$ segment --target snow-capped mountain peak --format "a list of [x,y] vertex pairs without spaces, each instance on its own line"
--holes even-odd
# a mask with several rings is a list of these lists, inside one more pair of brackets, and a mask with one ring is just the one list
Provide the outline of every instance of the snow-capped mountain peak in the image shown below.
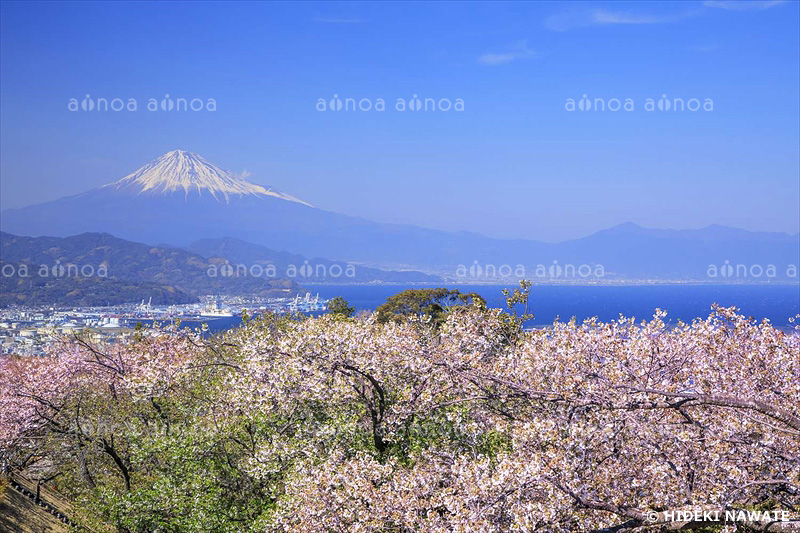
[[233,195],[247,195],[270,196],[307,205],[309,204],[295,197],[250,182],[235,174],[220,168],[196,153],[180,150],[173,150],[159,157],[119,180],[104,187],[134,192],[136,194],[163,194],[183,191],[187,197],[194,192],[200,195],[207,193],[219,201],[228,202]]

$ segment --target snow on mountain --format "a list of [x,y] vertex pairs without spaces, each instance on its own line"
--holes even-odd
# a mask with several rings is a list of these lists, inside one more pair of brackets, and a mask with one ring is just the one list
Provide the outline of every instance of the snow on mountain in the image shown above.
[[[698,230],[657,230],[626,224],[585,237],[561,243],[543,243],[527,240],[501,240],[465,232],[453,233],[398,224],[384,224],[312,207],[295,198],[249,182],[239,176],[222,170],[195,154],[173,150],[117,182],[84,193],[36,205],[0,212],[0,228],[15,235],[66,236],[89,232],[105,232],[127,240],[155,245],[162,243],[184,246],[197,240],[233,238],[274,250],[284,250],[310,258],[325,258],[379,268],[420,270],[457,277],[460,266],[492,265],[499,270],[504,265],[525,267],[530,275],[536,265],[602,266],[607,277],[621,279],[687,279],[708,281],[708,265],[776,265],[784,281],[796,281],[789,272],[789,265],[797,265],[800,247],[797,235],[756,233],[715,226]],[[724,280],[761,282],[764,278]]]
[[187,197],[194,192],[201,196],[205,191],[217,200],[228,202],[231,195],[243,195],[270,196],[310,206],[310,204],[290,195],[249,182],[233,173],[223,170],[196,153],[180,150],[173,150],[148,163],[132,173],[113,183],[108,184],[103,187],[123,191],[128,191],[138,194],[161,194],[182,191]]

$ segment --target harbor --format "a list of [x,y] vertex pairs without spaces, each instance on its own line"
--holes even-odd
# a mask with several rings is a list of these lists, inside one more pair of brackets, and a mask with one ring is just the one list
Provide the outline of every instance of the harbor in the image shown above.
[[265,313],[288,314],[292,313],[317,314],[326,312],[328,300],[308,292],[291,298],[268,298],[241,296],[209,295],[202,297],[199,303],[163,306],[153,305],[151,299],[134,304],[105,307],[73,307],[9,308],[0,310],[0,355],[14,355],[41,356],[59,337],[80,333],[87,335],[93,340],[121,341],[129,337],[137,327],[178,323],[185,327],[198,328],[210,335],[240,325],[244,315],[253,318]]

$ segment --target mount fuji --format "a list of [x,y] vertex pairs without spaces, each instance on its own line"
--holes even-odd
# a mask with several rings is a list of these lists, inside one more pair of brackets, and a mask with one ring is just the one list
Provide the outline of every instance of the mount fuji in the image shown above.
[[131,174],[102,188],[136,194],[166,195],[183,192],[186,199],[195,194],[199,197],[207,194],[219,201],[229,202],[232,196],[268,196],[299,203],[309,206],[311,205],[290,195],[278,192],[249,182],[242,178],[222,169],[195,153],[178,150],[173,150],[150,162]]
[[468,233],[450,233],[406,225],[384,224],[319,209],[294,196],[252,183],[240,176],[222,169],[195,153],[174,149],[121,179],[81,194],[19,209],[9,209],[0,213],[1,230],[19,235],[63,237],[88,232],[104,232],[132,241],[183,246],[202,239],[233,238],[278,250],[284,250],[310,257],[324,257],[388,268],[450,265],[473,259],[472,255],[456,258],[456,253],[477,248],[493,255],[506,246],[505,242]]
[[319,232],[330,224],[329,219],[342,216],[324,212],[293,196],[248,181],[242,177],[220,168],[196,153],[180,150],[173,150],[153,160],[125,177],[81,194],[19,209],[4,210],[0,215],[3,231],[27,235],[64,236],[99,231],[131,240],[153,244],[187,245],[199,239],[230,237],[241,238],[279,249],[304,252],[315,251],[314,243],[324,241]]
[[[602,265],[607,279],[691,279],[708,281],[709,266],[775,264],[780,278],[796,282],[798,278],[784,275],[788,266],[800,263],[800,234],[754,232],[720,226],[691,230],[646,229],[629,222],[582,238],[560,243],[544,243],[531,240],[503,240],[467,232],[453,233],[407,225],[385,224],[320,209],[292,195],[249,182],[245,178],[222,169],[197,154],[174,149],[119,180],[78,195],[0,213],[0,229],[17,235],[62,237],[89,232],[105,232],[130,241],[186,247],[198,240],[231,238],[276,250],[389,269],[413,269],[457,277],[458,267],[479,271],[477,265],[512,266],[523,265],[530,273],[538,265]],[[765,281],[759,280],[725,279],[716,281]]]

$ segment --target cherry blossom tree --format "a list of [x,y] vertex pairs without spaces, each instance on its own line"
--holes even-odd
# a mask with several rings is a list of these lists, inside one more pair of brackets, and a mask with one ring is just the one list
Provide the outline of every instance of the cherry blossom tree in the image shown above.
[[[95,346],[79,340],[65,342],[44,359],[0,359],[0,452],[6,468],[41,469],[72,497],[81,513],[77,520],[98,530],[141,531],[642,531],[705,526],[741,530],[798,531],[800,513],[800,332],[783,332],[766,322],[753,322],[724,307],[689,324],[668,322],[666,313],[658,310],[650,321],[558,322],[547,328],[524,332],[521,318],[477,305],[454,306],[436,325],[421,315],[384,323],[375,316],[302,318],[267,315],[212,340],[176,331],[151,331],[124,345]],[[528,284],[508,296],[510,305],[527,302]],[[711,523],[692,513],[700,510],[717,519]]]

